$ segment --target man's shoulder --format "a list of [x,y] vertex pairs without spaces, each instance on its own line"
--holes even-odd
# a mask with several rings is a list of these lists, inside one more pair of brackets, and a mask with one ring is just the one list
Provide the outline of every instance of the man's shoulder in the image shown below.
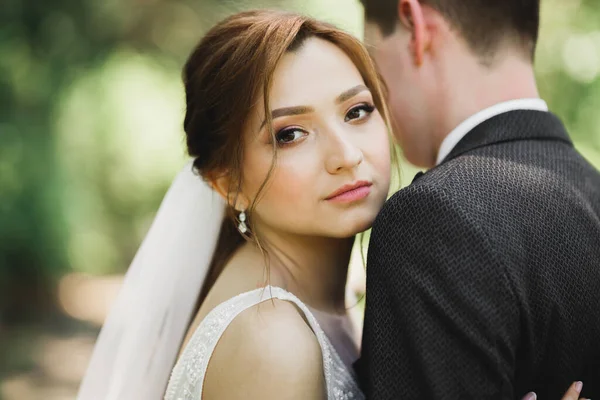
[[[389,229],[412,221],[416,229],[427,229],[431,226],[449,225],[458,227],[473,224],[490,236],[509,242],[515,238],[511,232],[521,232],[524,225],[543,239],[549,229],[577,231],[591,220],[596,221],[600,213],[600,174],[583,161],[576,151],[566,146],[552,150],[561,157],[549,157],[546,146],[534,151],[530,148],[522,149],[522,142],[504,143],[501,148],[483,148],[448,161],[419,176],[413,183],[391,196],[377,219],[375,227]],[[564,218],[547,219],[546,215],[564,215],[570,222],[566,224]]]
[[548,200],[548,192],[557,190],[557,186],[565,185],[564,180],[557,177],[555,172],[550,169],[493,157],[476,153],[456,158],[437,166],[415,178],[411,184],[396,192],[389,198],[381,212],[378,221],[402,217],[426,219],[456,219],[467,214],[476,221],[480,212],[484,215],[492,210],[508,215],[514,207],[520,203],[533,204],[539,203],[538,199]]
[[440,218],[450,218],[459,210],[460,206],[452,192],[452,186],[447,180],[447,174],[441,170],[427,172],[410,184],[394,193],[385,203],[376,220],[374,226],[375,231],[379,228],[400,223],[405,224],[412,221],[427,225],[429,220],[432,224]]
[[[565,168],[558,167],[548,160],[502,157],[495,156],[493,146],[489,146],[443,163],[437,166],[415,178],[411,184],[397,192],[389,200],[390,205],[399,205],[408,201],[419,201],[423,198],[430,198],[443,194],[446,200],[450,202],[455,201],[463,204],[475,201],[485,203],[495,202],[499,197],[516,199],[520,197],[535,198],[547,198],[547,193],[553,191],[560,191],[572,186],[569,174],[564,172]],[[567,160],[563,158],[565,164],[575,165],[575,160]],[[511,143],[506,146],[519,146],[521,143]]]
[[394,193],[387,201],[381,213],[393,212],[396,208],[403,209],[411,205],[424,205],[430,202],[436,204],[453,201],[455,184],[456,170],[461,168],[460,163],[448,163],[436,167],[426,172],[419,172],[413,179],[412,183]]

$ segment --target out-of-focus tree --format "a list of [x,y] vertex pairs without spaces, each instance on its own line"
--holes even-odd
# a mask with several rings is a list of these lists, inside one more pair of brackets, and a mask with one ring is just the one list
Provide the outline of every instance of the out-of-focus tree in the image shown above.
[[353,0],[335,0],[325,5],[320,1],[257,0],[253,1],[183,0],[92,1],[58,0],[51,2],[8,0],[3,3],[0,21],[0,323],[31,316],[30,311],[49,311],[57,277],[71,270],[100,274],[124,271],[145,231],[171,178],[184,160],[181,128],[183,96],[179,78],[180,68],[189,51],[206,30],[226,15],[249,8],[266,7],[302,10],[325,16],[359,33],[361,25],[359,7]]
[[558,0],[542,0],[542,20],[539,44],[536,59],[536,68],[538,83],[542,97],[547,100],[551,108],[565,123],[579,150],[596,166],[600,167],[600,3],[592,0],[575,0],[566,2]]
[[[194,44],[216,21],[233,12],[253,7],[272,7],[303,11],[338,24],[360,35],[362,14],[357,0],[304,1],[132,0],[127,1],[57,0],[52,2],[6,0],[0,18],[0,317],[6,322],[12,317],[25,315],[28,309],[44,310],[49,305],[56,278],[71,270],[97,274],[121,272],[126,268],[146,229],[170,180],[184,160],[181,127],[183,96],[179,78],[180,67]],[[541,37],[536,62],[541,93],[556,113],[564,119],[579,149],[594,163],[600,166],[600,37],[600,5],[590,0],[544,0]]]
[[[226,15],[249,8],[267,7],[301,11],[334,23],[360,36],[362,32],[362,9],[356,0],[3,0],[0,10],[0,398],[3,394],[1,380],[7,372],[35,370],[39,365],[32,355],[31,339],[40,333],[34,329],[20,329],[21,324],[43,314],[55,321],[57,281],[66,273],[75,272],[97,275],[125,272],[171,180],[186,158],[181,127],[184,104],[179,71],[189,51],[211,26]],[[580,151],[600,169],[600,4],[595,0],[542,0],[542,27],[536,60],[536,68],[541,95],[565,122]],[[402,164],[402,185],[409,183],[415,168]],[[12,340],[3,340],[8,331]]]

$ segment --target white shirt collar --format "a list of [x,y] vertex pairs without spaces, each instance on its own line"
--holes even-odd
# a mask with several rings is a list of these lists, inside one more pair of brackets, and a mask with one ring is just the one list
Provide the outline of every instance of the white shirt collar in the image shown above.
[[527,110],[548,111],[548,106],[544,100],[537,98],[527,98],[525,99],[516,99],[496,104],[477,113],[468,118],[456,127],[443,141],[440,147],[437,158],[436,165],[439,165],[450,153],[455,146],[461,141],[464,136],[477,126],[487,120],[493,117],[506,112],[517,110]]

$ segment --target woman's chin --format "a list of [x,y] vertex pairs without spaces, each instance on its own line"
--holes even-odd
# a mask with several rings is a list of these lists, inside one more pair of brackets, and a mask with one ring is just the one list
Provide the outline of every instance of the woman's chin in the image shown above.
[[340,223],[337,227],[336,232],[332,236],[340,238],[349,238],[356,235],[366,231],[371,228],[374,222],[376,215],[368,218],[358,219],[351,221],[347,221],[346,220],[344,224]]

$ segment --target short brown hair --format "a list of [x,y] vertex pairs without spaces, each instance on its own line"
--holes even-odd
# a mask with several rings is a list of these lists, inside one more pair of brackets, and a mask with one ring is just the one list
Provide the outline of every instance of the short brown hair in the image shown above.
[[[507,39],[514,38],[526,50],[533,56],[538,36],[540,0],[419,0],[422,4],[427,5],[439,11],[463,36],[471,48],[478,54],[484,56],[493,55],[501,43]],[[366,19],[377,24],[385,37],[395,32],[397,20],[399,0],[361,0],[365,10]]]

